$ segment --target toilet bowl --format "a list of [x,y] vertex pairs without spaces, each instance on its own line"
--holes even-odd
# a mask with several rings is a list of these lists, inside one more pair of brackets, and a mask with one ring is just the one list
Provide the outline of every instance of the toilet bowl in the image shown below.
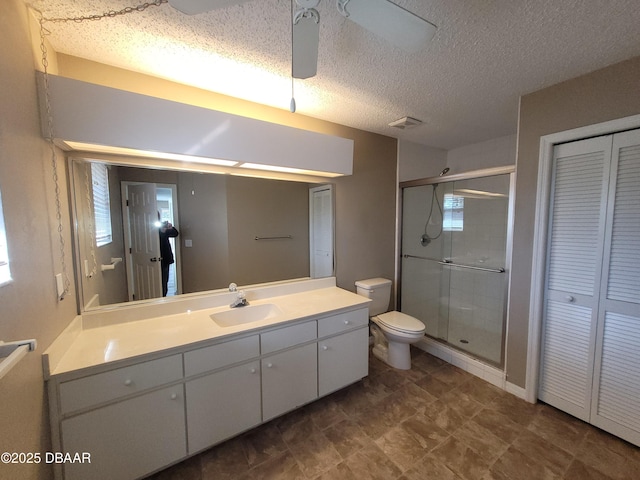
[[411,369],[410,344],[417,342],[423,337],[425,330],[424,324],[417,319],[401,312],[394,311],[386,312],[389,302],[391,290],[391,281],[383,278],[375,278],[356,282],[357,293],[372,299],[370,306],[371,331],[374,341],[373,354],[387,364],[398,369],[406,370]]

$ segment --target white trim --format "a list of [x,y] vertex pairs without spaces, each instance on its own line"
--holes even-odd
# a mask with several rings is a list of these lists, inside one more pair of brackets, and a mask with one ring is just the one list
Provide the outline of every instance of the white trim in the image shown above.
[[623,118],[552,134],[541,137],[538,170],[536,208],[534,228],[534,239],[532,257],[532,267],[530,297],[527,360],[525,390],[525,399],[533,404],[537,401],[542,317],[544,284],[546,272],[546,252],[551,172],[554,146],[558,144],[596,136],[606,135],[621,131],[640,128],[640,114]]
[[529,401],[527,397],[525,388],[523,388],[519,386],[509,382],[506,382],[505,389],[507,392],[512,394],[530,403],[536,403],[534,402],[536,401],[530,402]]

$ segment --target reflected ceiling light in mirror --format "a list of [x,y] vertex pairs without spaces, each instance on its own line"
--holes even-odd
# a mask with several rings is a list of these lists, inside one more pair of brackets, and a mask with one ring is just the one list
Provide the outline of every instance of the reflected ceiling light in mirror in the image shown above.
[[220,159],[162,152],[153,152],[121,147],[116,147],[84,143],[79,142],[65,141],[64,145],[68,146],[71,150],[105,154],[122,155],[134,157],[163,159],[195,163],[202,163],[212,165],[231,167],[237,166],[239,162],[231,160]]
[[243,168],[249,169],[269,171],[276,172],[297,174],[308,175],[313,175],[327,177],[336,177],[343,176],[342,174],[338,173],[319,171],[277,166],[261,164],[251,163],[242,163],[237,166]]

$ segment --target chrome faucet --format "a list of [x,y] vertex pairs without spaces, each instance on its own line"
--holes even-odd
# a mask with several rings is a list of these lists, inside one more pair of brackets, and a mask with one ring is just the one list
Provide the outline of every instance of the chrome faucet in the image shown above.
[[239,307],[248,306],[249,304],[245,296],[245,292],[241,290],[237,292],[237,298],[230,305],[231,308],[235,308]]
[[228,287],[230,292],[236,292],[237,290],[237,284],[235,283],[230,283]]

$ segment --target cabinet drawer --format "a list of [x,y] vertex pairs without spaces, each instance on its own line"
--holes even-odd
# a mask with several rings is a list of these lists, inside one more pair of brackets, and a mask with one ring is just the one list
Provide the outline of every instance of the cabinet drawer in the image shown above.
[[202,348],[185,353],[185,375],[188,376],[199,374],[259,356],[260,352],[259,347],[259,336],[255,335],[248,337],[234,340]]
[[179,354],[113,370],[83,378],[62,383],[59,388],[61,410],[63,414],[101,403],[177,380],[182,379],[182,356]]
[[344,313],[329,317],[323,318],[318,320],[318,336],[320,338],[338,333],[355,328],[355,327],[367,325],[369,320],[368,313],[368,308],[358,310]]
[[318,338],[317,337],[317,325],[316,320],[304,323],[294,325],[280,329],[264,333],[260,335],[261,341],[261,348],[262,354],[265,354],[280,350]]

